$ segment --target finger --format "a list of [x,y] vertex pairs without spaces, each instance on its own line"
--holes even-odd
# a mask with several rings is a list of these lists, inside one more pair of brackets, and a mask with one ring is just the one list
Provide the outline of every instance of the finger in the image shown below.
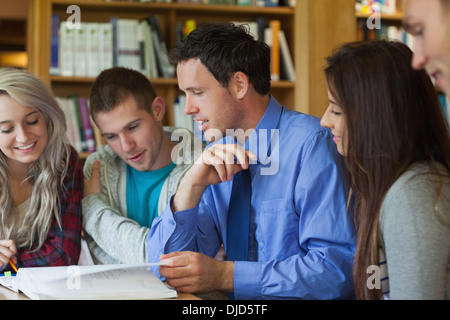
[[175,251],[177,252],[173,252],[166,254],[159,255],[161,260],[164,259],[171,257],[185,254],[185,252],[181,251]]
[[235,158],[234,159],[234,163],[241,164],[243,168],[244,169],[248,169],[248,164],[249,166],[250,161],[256,161],[257,157],[251,152],[236,144],[229,144],[224,146],[226,146],[227,153],[228,152],[232,153]]
[[188,276],[189,274],[185,269],[188,267],[165,267],[161,266],[159,270],[160,275],[166,278],[166,281],[170,279],[171,280],[180,279]]
[[98,180],[100,176],[100,161],[96,160],[95,160],[92,166],[92,174],[91,179],[94,180]]
[[16,254],[17,250],[14,240],[0,240],[0,248],[2,247],[6,248],[14,254],[12,255]]
[[193,253],[191,252],[186,251],[183,251],[179,252],[174,252],[167,254],[161,255],[160,258],[160,268],[165,267],[173,268],[180,267],[184,267],[189,265],[190,261],[189,256]]
[[197,292],[197,287],[192,284],[190,278],[183,278],[179,279],[170,279],[165,281],[178,292],[193,293]]
[[220,170],[222,181],[226,180],[231,181],[232,178],[236,170],[234,167],[235,165],[235,157],[233,152],[231,152],[225,148],[225,145],[221,145],[214,149],[214,153],[215,157],[217,157],[216,161],[216,165],[217,169],[215,170]]
[[225,167],[223,158],[221,156],[221,152],[215,148],[212,148],[207,150],[203,153],[202,158],[201,160],[203,165],[212,166],[215,168],[216,173],[221,181],[223,182],[227,180],[227,172]]
[[257,161],[258,160],[256,155],[250,151],[248,150],[246,150],[247,158],[251,161],[249,162],[256,163]]
[[9,249],[9,248],[2,246],[0,246],[0,262],[3,266],[7,264],[9,262],[10,258],[14,256],[14,252]]

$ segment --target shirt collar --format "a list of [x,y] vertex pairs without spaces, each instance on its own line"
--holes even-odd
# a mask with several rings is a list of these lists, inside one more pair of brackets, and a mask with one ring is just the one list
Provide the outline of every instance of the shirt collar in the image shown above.
[[279,129],[281,115],[284,107],[281,106],[274,97],[270,95],[269,103],[263,116],[253,132],[252,133],[247,140],[244,147],[256,155],[258,159],[258,163],[266,163],[271,153],[271,144],[276,142],[271,142],[272,138],[278,137],[279,131],[277,133],[275,129]]

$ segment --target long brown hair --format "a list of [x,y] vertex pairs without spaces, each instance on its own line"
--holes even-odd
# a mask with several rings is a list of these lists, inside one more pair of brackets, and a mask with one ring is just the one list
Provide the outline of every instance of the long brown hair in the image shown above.
[[329,90],[342,110],[346,118],[348,139],[347,153],[345,157],[351,187],[355,194],[354,219],[357,236],[357,244],[353,270],[356,298],[381,299],[381,290],[366,290],[367,266],[378,265],[379,240],[379,219],[381,204],[387,192],[392,185],[407,169],[413,163],[425,161],[432,163],[436,169],[432,172],[438,175],[436,164],[440,162],[450,173],[450,140],[448,128],[442,113],[434,86],[426,72],[413,70],[411,66],[412,51],[403,43],[380,40],[371,42],[346,44],[337,49],[327,60],[326,74]]

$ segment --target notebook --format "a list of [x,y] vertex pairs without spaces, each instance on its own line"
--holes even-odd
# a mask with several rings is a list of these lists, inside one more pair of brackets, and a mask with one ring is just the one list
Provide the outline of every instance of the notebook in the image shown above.
[[86,300],[99,299],[158,299],[177,298],[177,291],[160,281],[149,268],[150,264],[129,265],[121,264],[113,265],[80,265],[57,267],[45,267],[19,268],[16,277],[0,277],[0,284],[16,292],[22,292],[32,300],[55,299],[73,300],[80,299]]

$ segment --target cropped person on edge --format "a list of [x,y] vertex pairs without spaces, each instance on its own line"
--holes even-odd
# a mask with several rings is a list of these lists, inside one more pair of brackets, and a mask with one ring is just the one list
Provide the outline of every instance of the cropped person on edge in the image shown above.
[[342,46],[327,59],[326,76],[328,84],[330,104],[321,122],[324,127],[330,128],[339,152],[344,156],[352,189],[356,198],[354,214],[357,240],[354,268],[354,280],[357,299],[364,299],[450,299],[450,136],[433,84],[426,72],[413,70],[410,65],[413,52],[405,45],[398,42],[377,41],[368,43],[352,43]]
[[414,52],[412,62],[413,69],[426,69],[430,75],[436,80],[436,84],[448,95],[450,95],[450,0],[405,0],[404,5],[404,19],[403,23],[406,30],[414,36],[415,40]]
[[78,264],[81,247],[81,231],[82,225],[81,202],[83,186],[82,168],[76,152],[70,145],[66,137],[66,122],[64,114],[46,85],[28,72],[11,68],[1,68],[0,73],[0,226],[0,269],[10,270],[9,259],[19,267],[50,266]]
[[[149,252],[150,261],[163,261],[164,265],[155,270],[173,287],[183,292],[206,293],[218,290],[233,293],[235,299],[333,299],[354,297],[351,274],[355,245],[351,220],[346,210],[346,202],[349,189],[342,157],[336,152],[330,131],[321,128],[319,119],[284,108],[270,94],[270,48],[264,43],[253,39],[244,28],[229,24],[214,23],[198,27],[171,52],[172,61],[177,64],[177,74],[180,89],[186,93],[185,113],[193,115],[208,141],[215,141],[196,161],[183,178],[178,190],[163,214],[156,219],[150,232],[148,246],[161,250]],[[247,229],[231,235],[240,225],[230,222],[234,212],[230,209],[233,180],[247,181],[251,185],[241,191],[252,192],[247,198]],[[223,243],[228,261],[221,261],[213,258]],[[246,249],[231,258],[240,235],[249,244],[245,246],[240,242],[236,246]],[[246,148],[238,146],[233,138]]]
[[[84,169],[85,177],[85,196],[83,200],[83,224],[85,236],[95,264],[129,263],[147,263],[147,250],[146,239],[153,220],[165,207],[171,195],[175,193],[180,179],[194,161],[194,139],[192,133],[185,129],[161,126],[165,111],[165,101],[158,96],[149,80],[140,72],[121,67],[116,67],[104,71],[98,76],[92,87],[90,97],[90,111],[92,118],[100,129],[107,143],[106,147],[99,147],[96,152],[87,158]],[[173,135],[175,140],[183,139],[178,145],[170,140]],[[198,142],[198,155],[202,150],[202,143]],[[190,150],[179,151],[182,146]]]

